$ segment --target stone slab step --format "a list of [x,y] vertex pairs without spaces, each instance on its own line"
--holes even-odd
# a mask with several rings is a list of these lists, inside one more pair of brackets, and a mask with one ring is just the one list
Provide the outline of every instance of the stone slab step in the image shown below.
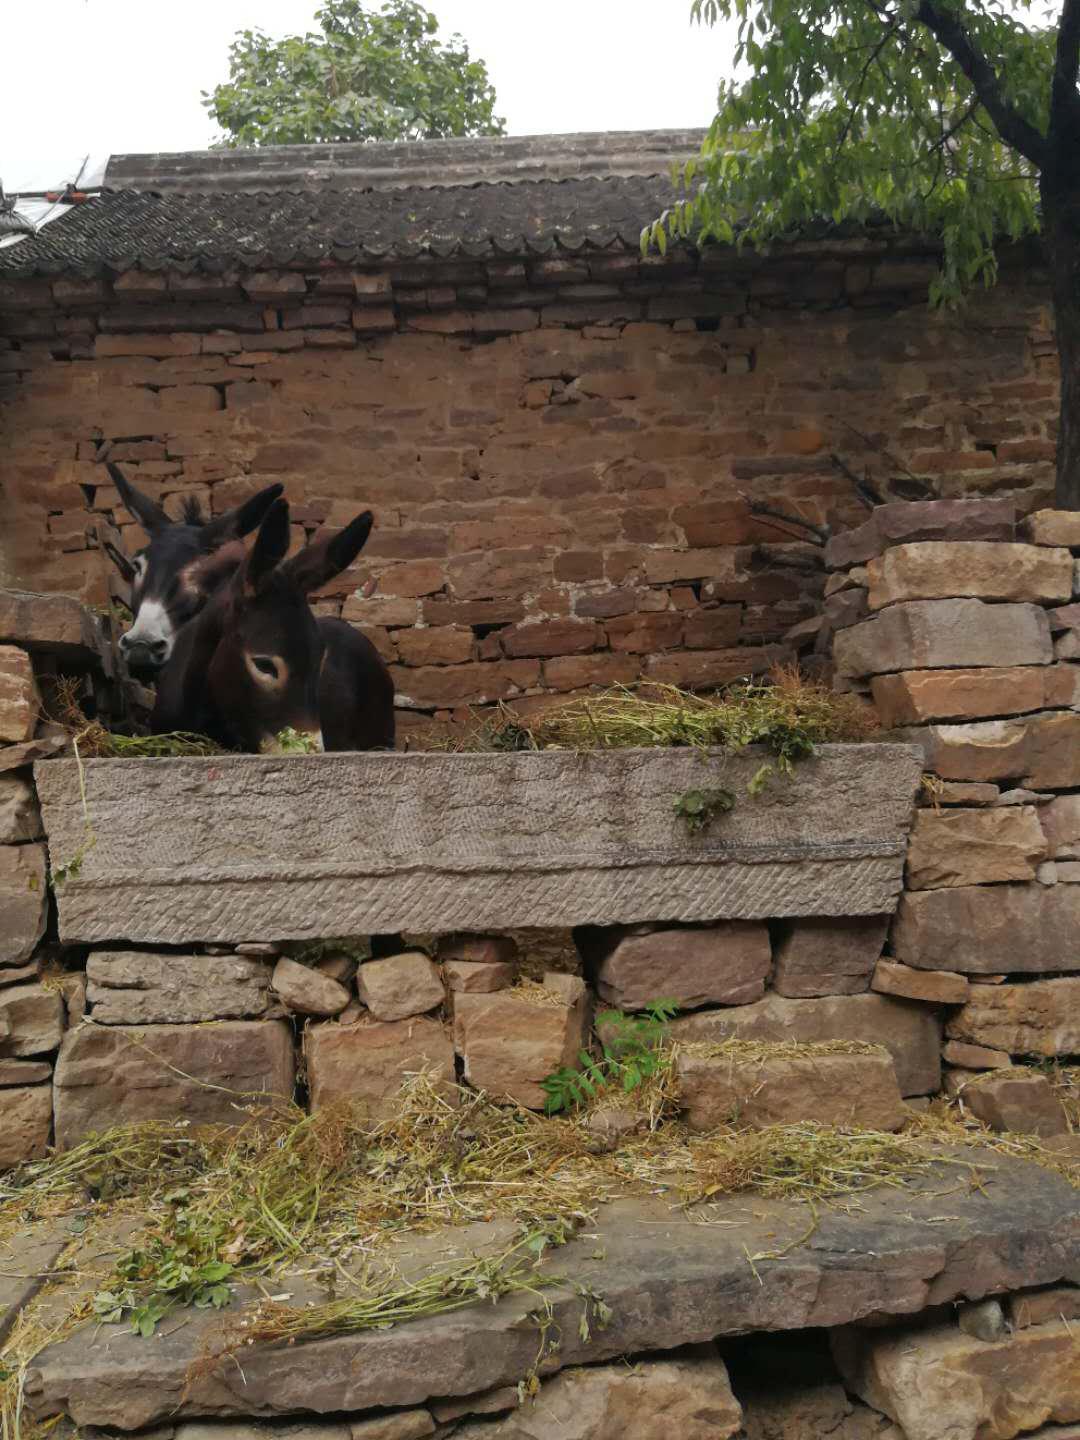
[[[1069,1280],[1080,1281],[1080,1192],[1052,1171],[987,1151],[954,1154],[911,1187],[870,1192],[856,1212],[824,1209],[808,1236],[809,1211],[799,1204],[737,1194],[686,1217],[675,1193],[614,1203],[572,1244],[549,1254],[544,1266],[556,1282],[545,1293],[562,1344],[542,1367],[548,1370],[722,1336],[843,1325],[869,1316],[914,1314],[928,1306]],[[386,1330],[289,1345],[252,1346],[209,1369],[191,1367],[212,1345],[221,1315],[193,1311],[145,1341],[118,1327],[90,1326],[40,1354],[26,1376],[26,1400],[37,1417],[66,1412],[76,1423],[129,1430],[180,1418],[327,1414],[412,1405],[516,1383],[532,1369],[538,1353],[537,1295],[519,1295]],[[582,1286],[602,1296],[612,1313],[606,1328],[581,1331]],[[297,1276],[274,1280],[298,1305],[327,1298],[310,1280]],[[414,1242],[428,1264],[454,1260],[453,1236]],[[474,1226],[456,1253],[469,1255],[482,1246],[482,1230]],[[393,1248],[394,1262],[407,1262],[410,1240]]]

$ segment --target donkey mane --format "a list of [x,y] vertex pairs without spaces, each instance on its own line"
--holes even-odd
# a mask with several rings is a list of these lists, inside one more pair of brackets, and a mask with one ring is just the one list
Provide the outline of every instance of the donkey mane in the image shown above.
[[194,526],[203,526],[206,522],[203,515],[199,498],[192,496],[188,496],[183,498],[182,507],[182,523]]

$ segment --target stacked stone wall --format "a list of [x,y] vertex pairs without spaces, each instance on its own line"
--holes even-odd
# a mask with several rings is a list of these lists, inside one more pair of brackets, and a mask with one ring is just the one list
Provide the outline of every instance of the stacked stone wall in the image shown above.
[[[545,1102],[541,1080],[592,1042],[602,1005],[637,1015],[662,993],[678,1003],[680,1120],[689,1133],[790,1123],[898,1131],[943,1087],[988,1124],[1041,1136],[1043,1166],[984,1150],[833,1208],[746,1194],[687,1197],[672,1190],[602,1208],[554,1258],[544,1288],[444,1316],[287,1346],[246,1345],[239,1366],[205,1364],[220,1316],[191,1310],[151,1341],[96,1322],[39,1352],[19,1379],[26,1416],[126,1432],[167,1423],[184,1440],[296,1440],[422,1440],[426,1435],[476,1440],[607,1440],[676,1423],[687,1437],[780,1440],[827,1433],[843,1440],[940,1440],[944,1416],[952,1434],[1072,1440],[1080,1401],[1076,1321],[1080,1314],[1074,1136],[1056,1085],[1029,1062],[1076,1055],[1069,896],[1080,855],[1071,699],[1075,518],[1035,513],[1020,528],[1009,503],[879,509],[869,527],[830,548],[830,594],[851,596],[867,617],[835,629],[839,683],[874,697],[884,718],[940,762],[909,827],[918,758],[907,746],[874,747],[903,777],[877,803],[870,831],[893,842],[890,901],[875,914],[841,914],[852,898],[835,885],[836,913],[482,933],[353,936],[313,946],[264,939],[178,946],[61,942],[70,834],[81,833],[90,875],[111,839],[94,766],[110,765],[136,785],[176,762],[88,762],[72,795],[76,823],[43,830],[30,765],[36,761],[46,817],[73,766],[56,760],[67,738],[40,713],[59,676],[108,706],[111,651],[99,617],[63,597],[0,595],[0,1169],[72,1146],[102,1126],[141,1120],[229,1123],[296,1100],[314,1110],[350,1099],[376,1120],[394,1113],[402,1081],[422,1070],[453,1104],[466,1086],[535,1110]],[[0,1243],[0,1338],[57,1300],[74,1273],[92,1290],[125,1232],[85,1239],[68,1215]],[[394,1263],[420,1267],[507,1240],[498,1222],[418,1238],[395,1231]],[[628,1105],[594,1110],[581,1143],[611,1151],[648,1120]],[[280,1283],[295,1306],[324,1303],[323,1276],[304,1259]],[[272,762],[199,760],[205,790],[230,814],[226,766]],[[778,807],[787,846],[805,841],[791,789],[760,801]],[[1012,664],[982,665],[985,631],[1013,634]],[[862,824],[869,796],[854,783],[836,792]],[[757,1055],[716,1049],[730,1036],[768,1042]],[[44,883],[48,857],[60,895],[59,923]],[[384,757],[387,766],[428,766],[436,756]],[[947,907],[935,925],[920,921],[925,903]],[[271,763],[323,766],[333,757],[296,757]],[[848,846],[870,863],[862,832]],[[907,888],[898,895],[907,828]],[[237,1306],[266,1296],[238,1288]]]
[[64,749],[69,737],[47,719],[45,710],[59,680],[67,680],[72,696],[82,695],[87,706],[98,700],[107,718],[113,657],[106,632],[99,618],[72,598],[0,592],[0,1102],[5,1110],[0,1132],[0,1169],[45,1155],[51,1136],[53,1059],[66,1029],[84,1014],[85,977],[79,972],[78,953],[68,957],[56,944],[50,927],[49,878],[47,847],[31,769],[34,761]]
[[[805,532],[748,509],[748,497],[843,530],[865,517],[864,497],[1014,495],[1024,509],[1046,504],[1052,491],[1058,378],[1046,289],[1026,258],[1004,256],[1002,284],[960,316],[931,316],[924,298],[937,261],[916,245],[867,240],[798,245],[772,258],[685,254],[647,260],[626,252],[404,263],[378,269],[170,274],[142,272],[5,282],[0,289],[0,409],[5,517],[0,582],[107,604],[114,583],[98,545],[108,536],[133,550],[142,540],[103,469],[106,457],[172,511],[188,496],[218,514],[261,485],[282,480],[292,504],[296,546],[371,505],[378,525],[357,566],[324,589],[318,605],[364,628],[394,670],[404,736],[500,699],[528,708],[597,685],[647,678],[694,687],[715,685],[789,657],[786,632],[819,612],[825,575]],[[376,594],[357,592],[374,575]]]
[[871,697],[889,734],[920,744],[928,774],[908,849],[905,890],[891,929],[889,954],[875,973],[874,990],[945,1005],[945,1088],[994,1128],[1063,1135],[1069,1126],[1043,1066],[1069,1065],[1080,1052],[1080,961],[1075,942],[1080,895],[1080,646],[1076,635],[1080,525],[1074,514],[1044,509],[1021,518],[1007,501],[883,507],[863,526],[828,546],[837,684]]

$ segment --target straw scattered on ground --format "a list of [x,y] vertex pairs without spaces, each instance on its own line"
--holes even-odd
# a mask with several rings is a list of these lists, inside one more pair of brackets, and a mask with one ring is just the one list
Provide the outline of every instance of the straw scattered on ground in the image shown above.
[[[808,1203],[811,1231],[817,1206],[858,1206],[860,1196],[882,1186],[902,1189],[947,1163],[963,1169],[966,1183],[976,1183],[978,1166],[995,1154],[1036,1162],[1080,1186],[1080,1159],[1028,1135],[995,1135],[949,1101],[937,1101],[898,1135],[805,1124],[691,1134],[662,1112],[653,1129],[646,1123],[647,1096],[604,1096],[600,1104],[636,1104],[643,1125],[612,1148],[589,1129],[590,1112],[547,1118],[419,1075],[406,1082],[398,1116],[373,1124],[350,1106],[329,1107],[311,1116],[289,1106],[269,1115],[253,1115],[236,1129],[155,1122],[117,1127],[65,1153],[0,1178],[0,1239],[38,1219],[70,1215],[89,1226],[122,1215],[139,1218],[138,1253],[150,1256],[195,1233],[229,1271],[229,1285],[301,1269],[308,1274],[335,1273],[337,1293],[321,1305],[293,1307],[276,1300],[234,1312],[214,1343],[217,1352],[258,1339],[297,1339],[387,1325],[523,1290],[541,1290],[535,1256],[593,1222],[602,1203],[621,1196],[664,1196],[708,1220],[711,1206],[727,1195],[745,1193]],[[373,1263],[393,1238],[491,1220],[511,1221],[514,1235],[502,1253],[405,1278]],[[11,1440],[23,1369],[41,1345],[86,1315],[84,1293],[65,1322],[51,1309],[49,1329],[34,1329],[34,1306],[0,1350],[0,1407],[8,1417]],[[810,1046],[730,1041],[707,1047],[711,1052],[760,1059],[772,1054],[863,1053],[874,1046],[849,1040]]]

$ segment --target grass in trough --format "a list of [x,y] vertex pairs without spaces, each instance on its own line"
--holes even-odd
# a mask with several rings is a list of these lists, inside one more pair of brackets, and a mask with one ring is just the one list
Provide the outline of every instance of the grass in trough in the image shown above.
[[52,683],[48,717],[70,735],[76,755],[82,758],[154,758],[214,755],[223,753],[222,748],[207,737],[187,732],[170,732],[154,735],[124,735],[110,731],[98,720],[87,717],[79,702],[80,680],[74,677],[57,677]]
[[734,753],[754,743],[766,746],[785,770],[826,742],[867,740],[878,727],[872,711],[856,696],[836,694],[821,683],[804,678],[795,667],[776,668],[765,683],[742,681],[708,698],[666,684],[647,683],[634,687],[617,686],[605,692],[551,708],[528,720],[505,705],[479,720],[466,735],[447,742],[450,749],[467,751],[567,749],[580,750],[662,747],[720,748]]

